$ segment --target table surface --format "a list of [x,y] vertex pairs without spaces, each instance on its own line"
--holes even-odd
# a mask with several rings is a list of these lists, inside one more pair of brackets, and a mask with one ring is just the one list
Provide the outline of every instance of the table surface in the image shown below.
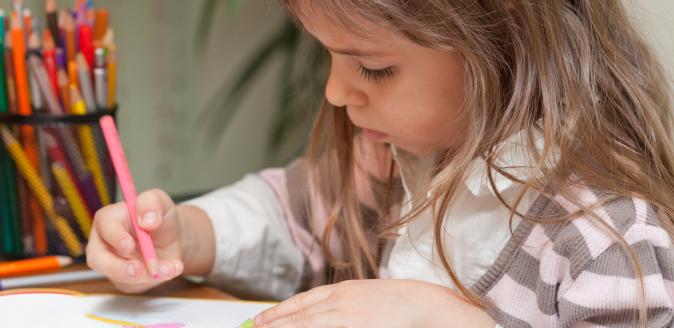
[[[146,292],[138,295],[160,297],[177,297],[188,298],[211,299],[227,299],[232,300],[236,298],[211,287],[195,283],[182,278],[178,278],[165,283]],[[62,288],[77,291],[88,294],[123,294],[110,282],[106,280],[94,280],[87,281],[54,285],[47,287],[54,288]],[[74,271],[88,269],[85,265],[78,264],[60,271]]]

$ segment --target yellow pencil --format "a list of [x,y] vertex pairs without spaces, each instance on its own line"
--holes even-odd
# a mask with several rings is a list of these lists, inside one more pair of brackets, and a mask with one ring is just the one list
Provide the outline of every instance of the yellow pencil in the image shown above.
[[117,66],[116,50],[116,46],[114,42],[114,34],[112,30],[108,29],[105,34],[103,40],[103,44],[107,51],[107,63],[108,85],[108,106],[110,110],[115,106],[116,100]]
[[35,196],[47,216],[59,234],[70,254],[74,257],[82,256],[83,252],[82,247],[78,239],[64,218],[60,216],[54,211],[53,204],[53,200],[47,189],[34,168],[30,163],[27,156],[16,139],[8,129],[4,125],[0,125],[0,134],[8,152],[15,162],[18,170]]
[[61,163],[52,163],[51,170],[54,175],[56,181],[69,204],[73,214],[81,229],[85,236],[89,236],[91,229],[91,225],[92,219],[80,196],[72,179]]
[[[90,171],[93,177],[94,183],[103,206],[110,204],[110,197],[108,194],[108,189],[98,155],[93,132],[90,126],[86,125],[80,125],[78,128],[78,133],[81,149],[83,153],[86,166]],[[70,100],[72,101],[71,108],[73,114],[79,115],[83,115],[87,113],[86,106],[80,96],[77,86],[73,84],[70,84]]]

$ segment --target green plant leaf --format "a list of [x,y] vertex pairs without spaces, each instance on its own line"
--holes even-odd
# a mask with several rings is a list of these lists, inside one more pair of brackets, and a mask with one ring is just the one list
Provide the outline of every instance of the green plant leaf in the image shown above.
[[214,141],[219,139],[221,131],[225,129],[238,108],[246,93],[250,87],[256,75],[276,52],[283,47],[285,43],[292,39],[297,32],[295,26],[287,19],[283,24],[278,33],[274,34],[269,38],[259,47],[253,53],[250,60],[244,65],[244,69],[231,81],[227,80],[221,84],[207,105],[198,123],[206,125],[206,139]]
[[[221,0],[204,0],[204,4],[201,8],[200,18],[198,22],[194,46],[198,53],[202,53],[209,39],[215,13],[217,13],[216,8]],[[239,10],[241,4],[241,0],[227,0],[227,9],[228,17],[234,17]]]

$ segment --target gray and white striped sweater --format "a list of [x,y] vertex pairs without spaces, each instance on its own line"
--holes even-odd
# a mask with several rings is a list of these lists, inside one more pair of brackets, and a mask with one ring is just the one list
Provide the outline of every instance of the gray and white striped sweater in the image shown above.
[[[514,231],[513,236],[486,274],[472,286],[472,290],[491,302],[490,313],[502,327],[638,327],[639,282],[635,277],[630,260],[618,242],[598,223],[587,217],[581,217],[566,223],[532,223],[523,220]],[[645,302],[648,309],[648,327],[671,327],[674,321],[673,301],[674,297],[674,255],[669,235],[659,224],[655,210],[642,199],[621,198],[595,210],[601,219],[617,231],[635,252],[644,274]],[[552,199],[540,195],[529,211],[529,215],[548,218],[552,220],[577,210],[569,201],[559,196]],[[597,196],[588,189],[578,188],[575,192],[585,205],[596,204]]]

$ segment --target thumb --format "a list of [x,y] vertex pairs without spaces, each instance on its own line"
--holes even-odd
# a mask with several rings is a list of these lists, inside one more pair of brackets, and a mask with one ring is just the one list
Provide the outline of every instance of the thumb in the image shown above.
[[149,232],[155,231],[161,226],[171,222],[162,222],[166,220],[176,220],[171,216],[175,215],[175,205],[171,198],[164,191],[157,189],[151,189],[140,194],[137,199],[137,214],[138,222],[141,228]]

